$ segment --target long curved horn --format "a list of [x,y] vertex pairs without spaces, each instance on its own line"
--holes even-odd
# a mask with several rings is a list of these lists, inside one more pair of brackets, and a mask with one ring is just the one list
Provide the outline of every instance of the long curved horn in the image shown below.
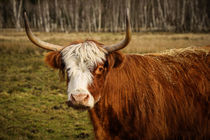
[[112,45],[107,46],[103,46],[103,48],[109,52],[117,51],[118,50],[122,49],[127,46],[131,39],[131,28],[129,14],[129,10],[127,7],[126,20],[126,34],[125,39],[120,42],[120,43]]
[[44,49],[54,51],[58,51],[62,49],[64,47],[62,46],[56,45],[45,42],[36,37],[32,32],[30,28],[26,12],[24,12],[24,16],[25,28],[26,33],[28,37],[31,41],[32,42],[39,47]]

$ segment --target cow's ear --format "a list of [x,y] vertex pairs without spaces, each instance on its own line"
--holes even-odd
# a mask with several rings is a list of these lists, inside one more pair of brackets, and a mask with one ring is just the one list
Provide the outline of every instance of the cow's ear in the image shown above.
[[109,68],[118,68],[122,66],[124,61],[125,56],[124,58],[124,56],[125,55],[120,52],[112,52],[108,54],[108,64]]
[[62,69],[63,67],[63,65],[60,52],[56,51],[52,51],[52,52],[47,53],[45,57],[45,62],[51,67],[57,69]]

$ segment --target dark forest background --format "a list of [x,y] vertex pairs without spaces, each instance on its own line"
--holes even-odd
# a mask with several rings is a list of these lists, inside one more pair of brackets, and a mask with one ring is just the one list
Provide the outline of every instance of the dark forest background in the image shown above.
[[130,14],[133,31],[139,32],[140,31],[159,31],[182,32],[210,32],[210,0],[0,0],[0,28],[15,28],[19,30],[24,26],[22,12],[26,10],[29,17],[31,27],[40,31],[44,31],[48,32],[52,31],[73,32],[83,31],[92,32],[112,32],[123,31],[125,24],[125,12],[127,7],[130,8]]

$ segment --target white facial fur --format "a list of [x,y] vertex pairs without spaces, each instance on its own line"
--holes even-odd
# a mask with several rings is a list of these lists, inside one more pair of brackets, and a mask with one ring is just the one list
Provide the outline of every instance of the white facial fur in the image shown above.
[[101,63],[106,60],[105,55],[106,52],[102,49],[99,49],[93,41],[87,41],[78,44],[74,44],[67,47],[62,50],[62,58],[65,64],[65,68],[66,68],[69,80],[67,91],[68,96],[68,100],[71,101],[71,95],[73,94],[77,94],[84,93],[89,95],[88,106],[92,108],[93,107],[95,102],[93,97],[89,92],[87,88],[91,84],[93,80],[93,76],[91,72],[93,71],[95,66],[99,63]]

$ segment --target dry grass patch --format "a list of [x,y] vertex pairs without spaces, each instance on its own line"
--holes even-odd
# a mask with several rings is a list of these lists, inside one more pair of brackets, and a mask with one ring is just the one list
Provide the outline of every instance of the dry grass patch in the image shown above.
[[[201,46],[210,45],[210,34],[196,34],[188,33],[184,34],[164,33],[133,33],[131,42],[127,48],[122,51],[127,52],[138,53],[157,52],[162,51],[167,49],[176,48],[183,48],[193,46]],[[48,42],[65,46],[67,46],[73,41],[80,40],[93,39],[105,44],[111,44],[116,43],[123,39],[124,37],[124,33],[80,33],[65,33],[55,32],[51,33],[39,32],[35,32],[35,36],[36,35],[43,40]],[[14,48],[18,50],[22,51],[25,49],[34,49],[36,48],[28,39],[25,33],[26,32],[19,32],[11,31],[9,32],[5,30],[0,33],[0,47],[9,48],[9,49]]]

